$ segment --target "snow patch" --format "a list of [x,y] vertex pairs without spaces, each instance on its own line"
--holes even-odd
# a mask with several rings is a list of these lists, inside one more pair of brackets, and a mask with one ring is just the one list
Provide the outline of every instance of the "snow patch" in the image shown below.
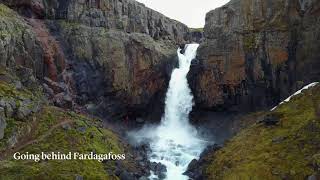
[[305,86],[301,89],[293,94],[293,95],[290,96],[286,99],[270,110],[273,111],[280,105],[286,102],[289,102],[291,98],[295,96],[300,94],[301,92],[302,94],[302,91],[310,88],[315,86],[320,82],[314,82],[310,84]]

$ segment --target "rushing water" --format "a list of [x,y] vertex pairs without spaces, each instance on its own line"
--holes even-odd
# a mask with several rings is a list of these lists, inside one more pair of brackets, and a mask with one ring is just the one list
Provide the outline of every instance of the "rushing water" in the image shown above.
[[150,145],[152,152],[150,155],[150,162],[159,162],[163,164],[167,167],[167,173],[166,175],[168,180],[181,180],[188,179],[188,177],[183,175],[186,170],[188,165],[193,159],[197,159],[202,151],[205,147],[206,143],[197,137],[197,132],[195,128],[190,125],[188,118],[193,106],[193,96],[189,87],[187,79],[187,75],[190,69],[191,62],[196,56],[197,49],[199,45],[197,44],[186,44],[184,55],[180,53],[181,49],[177,50],[179,61],[179,67],[173,70],[166,96],[165,107],[165,113],[159,126],[155,128],[148,128],[140,131],[138,136],[151,139]]

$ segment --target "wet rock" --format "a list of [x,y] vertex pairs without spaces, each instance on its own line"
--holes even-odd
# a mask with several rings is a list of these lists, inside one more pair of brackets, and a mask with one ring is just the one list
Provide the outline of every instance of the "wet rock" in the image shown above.
[[220,149],[221,149],[221,146],[220,146],[216,144],[206,147],[205,149],[201,154],[199,160],[193,159],[188,166],[187,170],[182,174],[186,175],[195,180],[200,180],[204,179],[202,171],[203,171],[202,167],[207,163],[206,158],[206,156],[215,152]]
[[166,166],[160,163],[152,162],[150,165],[150,170],[161,179],[164,179],[166,176],[167,169]]
[[149,180],[149,178],[145,176],[143,176],[138,179],[139,180]]
[[134,180],[135,179],[132,173],[130,173],[126,171],[122,171],[119,177],[120,179],[121,180]]
[[142,118],[136,118],[136,122],[139,123],[144,123],[146,121]]
[[215,145],[210,145],[206,147],[202,153],[200,155],[200,160],[201,160],[206,156],[211,153],[215,152],[222,148],[223,147],[217,144],[213,144]]
[[198,160],[194,159],[189,163],[187,170],[188,169],[189,170],[196,169],[198,165]]
[[165,179],[166,178],[166,174],[164,172],[160,172],[162,173],[158,174],[158,178],[161,180]]

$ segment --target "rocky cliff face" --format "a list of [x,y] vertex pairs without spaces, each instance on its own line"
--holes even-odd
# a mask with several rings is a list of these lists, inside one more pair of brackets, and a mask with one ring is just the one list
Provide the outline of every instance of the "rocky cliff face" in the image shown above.
[[109,114],[110,118],[123,116],[130,111],[136,111],[153,108],[160,105],[154,103],[163,101],[171,70],[176,65],[175,50],[178,44],[186,43],[190,35],[188,27],[146,7],[142,4],[131,0],[97,0],[77,1],[69,0],[41,1],[37,0],[27,1],[14,1],[2,0],[2,4],[9,6],[13,11],[1,4],[1,14],[2,40],[2,55],[0,61],[3,67],[14,69],[18,66],[26,67],[41,81],[48,96],[55,105],[66,108],[78,108],[77,104],[96,114],[101,115]]
[[38,0],[25,1],[15,0],[2,0],[11,7],[14,7],[21,13],[29,17],[34,16],[47,19],[64,19],[76,23],[80,23],[92,27],[104,27],[108,29],[114,29],[129,33],[134,33],[134,32],[146,34],[157,40],[160,39],[169,39],[178,42],[185,42],[187,34],[189,30],[187,26],[177,21],[170,19],[163,15],[153,10],[146,7],[142,4],[133,0],[69,0],[65,1],[59,0],[46,0],[42,1]]
[[199,64],[193,67],[190,76],[191,85],[196,98],[196,103],[200,106],[205,108],[228,107],[239,109],[254,110],[271,105],[282,99],[299,88],[304,84],[314,81],[319,80],[320,74],[320,68],[319,55],[320,45],[319,41],[320,29],[319,20],[320,5],[319,1],[297,0],[231,0],[229,3],[222,7],[209,12],[206,17],[206,24],[204,29],[205,39],[198,51],[198,56]]
[[[156,41],[148,35],[139,33],[125,33],[120,31],[110,30],[106,30],[103,28],[94,28],[79,24],[70,23],[63,21],[57,22],[53,22],[58,29],[59,33],[63,40],[67,49],[65,54],[69,54],[69,58],[72,65],[70,68],[73,73],[73,77],[76,83],[76,88],[79,96],[78,100],[80,104],[89,103],[86,105],[90,111],[100,111],[97,113],[102,113],[99,109],[105,110],[109,108],[111,113],[120,113],[121,109],[125,108],[129,111],[140,111],[144,109],[152,109],[155,102],[162,102],[171,71],[176,63],[175,58],[175,53],[176,45],[171,41]],[[94,102],[99,104],[93,105]]]

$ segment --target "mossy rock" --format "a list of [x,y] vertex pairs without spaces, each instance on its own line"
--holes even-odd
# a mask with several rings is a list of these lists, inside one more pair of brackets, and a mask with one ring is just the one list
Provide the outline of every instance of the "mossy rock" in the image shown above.
[[[78,176],[88,179],[118,179],[112,172],[115,170],[115,162],[111,160],[103,163],[96,160],[52,160],[35,162],[31,160],[22,160],[18,161],[13,159],[13,153],[18,152],[22,153],[38,154],[42,152],[53,152],[66,154],[70,152],[74,153],[87,154],[93,152],[97,154],[107,154],[111,152],[114,154],[124,154],[128,149],[124,147],[125,145],[117,135],[108,129],[102,128],[102,124],[101,120],[93,118],[89,118],[84,115],[78,114],[55,107],[49,106],[44,103],[41,110],[26,117],[22,120],[15,117],[6,117],[6,121],[7,125],[4,134],[4,138],[0,140],[0,179],[6,180],[17,179],[46,179],[74,179]],[[0,96],[1,100],[9,99],[14,101],[18,109],[21,100],[28,99],[32,102],[35,102],[42,98],[42,94],[36,90],[32,92],[25,88],[17,90],[13,85],[0,81]],[[130,166],[131,164],[126,160],[122,164]]]
[[304,179],[309,176],[316,173],[312,164],[317,164],[317,159],[315,154],[319,154],[320,142],[320,118],[316,114],[316,109],[320,103],[320,85],[311,89],[303,91],[303,93],[294,97],[288,102],[281,105],[273,112],[267,112],[267,114],[274,114],[281,115],[279,124],[275,126],[267,126],[260,123],[256,123],[242,131],[228,142],[221,150],[208,156],[207,159],[210,163],[205,166],[205,174],[208,179],[230,180],[237,179],[267,179],[274,180],[286,178],[287,179]]
[[252,52],[256,47],[256,36],[253,32],[252,34],[244,35],[243,38],[243,47],[246,53],[247,52]]
[[204,31],[204,29],[202,28],[190,28],[190,32],[198,32],[203,33]]
[[[113,174],[108,174],[106,169],[114,169],[114,163],[109,161],[108,165],[97,160],[52,160],[35,162],[31,160],[22,160],[18,161],[13,159],[13,153],[18,152],[23,153],[38,154],[42,152],[58,152],[66,154],[70,152],[88,153],[93,152],[100,154],[107,154],[111,152],[115,154],[124,154],[124,148],[118,136],[109,130],[100,128],[99,127],[101,123],[98,119],[93,119],[57,108],[48,106],[31,118],[34,119],[28,124],[29,131],[24,131],[24,136],[19,138],[18,143],[14,149],[7,149],[1,152],[0,171],[0,179],[18,179],[23,176],[26,179],[75,179],[76,176],[81,176],[85,179],[117,179]],[[17,126],[26,126],[26,122],[23,124],[14,124]]]

